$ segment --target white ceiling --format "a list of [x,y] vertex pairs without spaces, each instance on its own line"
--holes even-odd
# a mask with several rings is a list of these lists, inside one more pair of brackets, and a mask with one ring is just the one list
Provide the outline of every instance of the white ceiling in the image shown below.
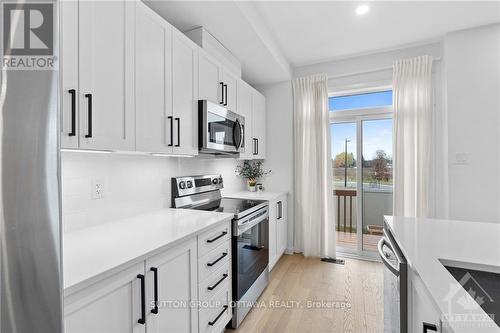
[[448,32],[496,22],[500,22],[500,1],[481,2],[477,1],[387,1],[369,1],[370,12],[363,16],[357,16],[354,10],[363,1],[260,1],[248,2],[226,1],[147,1],[150,6],[183,32],[202,25],[242,62],[243,77],[252,84],[261,84],[282,81],[291,77],[291,68],[338,58],[393,48],[439,38]]

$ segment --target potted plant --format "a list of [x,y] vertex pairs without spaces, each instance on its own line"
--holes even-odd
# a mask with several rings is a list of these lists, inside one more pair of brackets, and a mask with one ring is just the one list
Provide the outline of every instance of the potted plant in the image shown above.
[[272,170],[264,171],[262,167],[263,163],[262,161],[253,161],[245,160],[242,165],[238,165],[235,170],[237,175],[247,180],[248,190],[252,192],[256,190],[257,179],[265,175],[269,174]]

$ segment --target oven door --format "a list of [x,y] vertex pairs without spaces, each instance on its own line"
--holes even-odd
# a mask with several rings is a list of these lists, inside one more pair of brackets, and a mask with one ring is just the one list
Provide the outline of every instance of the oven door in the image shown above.
[[408,320],[407,301],[408,303],[407,290],[407,263],[401,251],[398,247],[390,233],[384,230],[384,235],[380,240],[378,244],[378,250],[380,257],[385,265],[383,275],[384,273],[384,333],[407,333]]
[[205,100],[199,101],[200,141],[200,150],[208,152],[233,153],[244,152],[245,117],[232,112],[221,106]]
[[250,216],[239,220],[241,223],[234,223],[233,237],[232,239],[233,261],[233,274],[233,298],[238,302],[252,286],[264,270],[268,269],[269,255],[269,227],[268,208],[266,207],[254,213]]

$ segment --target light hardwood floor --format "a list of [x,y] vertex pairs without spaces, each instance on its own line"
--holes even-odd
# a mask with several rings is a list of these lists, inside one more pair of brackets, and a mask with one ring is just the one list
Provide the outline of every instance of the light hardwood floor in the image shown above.
[[[345,265],[340,265],[322,262],[317,258],[306,258],[298,254],[283,256],[271,272],[271,281],[259,300],[259,304],[266,306],[252,309],[241,325],[237,330],[227,330],[232,333],[261,332],[368,332],[372,333],[383,332],[383,267],[380,263],[350,259],[346,259]],[[313,309],[308,301],[322,302],[326,307]]]

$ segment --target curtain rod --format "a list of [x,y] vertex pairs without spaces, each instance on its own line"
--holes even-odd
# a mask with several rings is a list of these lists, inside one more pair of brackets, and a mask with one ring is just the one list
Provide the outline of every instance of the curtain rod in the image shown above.
[[[388,66],[386,67],[382,67],[374,69],[362,71],[348,73],[336,75],[328,76],[328,79],[335,79],[353,76],[368,74],[384,71],[388,70],[392,70],[393,68],[392,66]],[[441,57],[435,57],[437,58],[433,58],[433,62],[437,62],[441,60]]]

